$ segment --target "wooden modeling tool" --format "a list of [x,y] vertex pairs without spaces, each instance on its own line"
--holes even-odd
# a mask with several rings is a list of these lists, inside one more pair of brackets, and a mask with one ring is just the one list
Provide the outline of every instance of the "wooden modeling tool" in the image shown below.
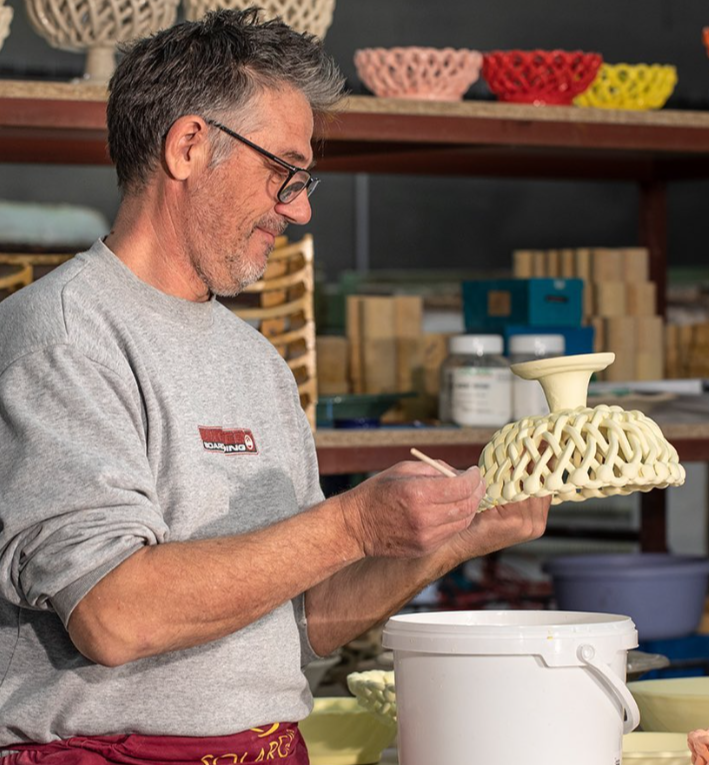
[[456,477],[458,474],[418,450],[415,448],[411,448],[410,453],[418,459],[432,467],[444,475],[451,477]]

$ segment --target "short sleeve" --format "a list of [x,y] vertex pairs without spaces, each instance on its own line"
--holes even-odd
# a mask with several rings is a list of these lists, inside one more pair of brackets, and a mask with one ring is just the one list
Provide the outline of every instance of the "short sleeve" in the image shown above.
[[158,502],[155,482],[147,457],[145,429],[140,394],[134,379],[86,357],[68,344],[32,352],[13,362],[0,376],[0,597],[21,607],[55,611],[66,625],[76,603],[104,576],[141,547],[167,541],[168,530]]

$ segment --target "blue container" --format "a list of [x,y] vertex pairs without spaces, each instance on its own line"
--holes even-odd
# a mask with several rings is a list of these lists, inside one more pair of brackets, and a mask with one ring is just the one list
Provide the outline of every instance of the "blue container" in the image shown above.
[[463,308],[466,331],[472,333],[481,331],[500,332],[509,325],[526,325],[534,327],[561,326],[576,327],[581,325],[582,311],[583,279],[530,278],[526,279],[501,279],[464,281],[462,285]]
[[709,562],[708,558],[657,553],[638,553],[623,555],[588,555],[566,556],[548,560],[543,569],[552,576],[555,597],[560,610],[603,612],[630,616],[636,625],[640,640],[659,640],[683,637],[692,634],[696,629],[702,617],[709,579]]

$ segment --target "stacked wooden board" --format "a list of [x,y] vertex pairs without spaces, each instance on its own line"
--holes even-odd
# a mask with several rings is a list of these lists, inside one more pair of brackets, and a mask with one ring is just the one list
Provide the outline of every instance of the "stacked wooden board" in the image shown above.
[[602,374],[602,379],[612,381],[652,380],[664,378],[664,319],[657,314],[656,284],[649,279],[649,252],[643,248],[580,248],[542,251],[520,250],[513,252],[514,277],[579,278],[584,281],[584,323],[595,328],[595,351],[610,351],[616,353],[616,361]]

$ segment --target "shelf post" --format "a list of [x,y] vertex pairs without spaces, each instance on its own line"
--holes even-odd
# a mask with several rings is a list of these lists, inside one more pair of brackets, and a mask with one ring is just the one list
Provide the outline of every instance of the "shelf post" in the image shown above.
[[[648,249],[650,262],[650,279],[656,283],[657,313],[665,319],[666,313],[667,265],[668,261],[667,252],[667,187],[664,181],[656,179],[640,182],[639,235],[641,245]],[[663,491],[652,491],[641,496],[640,544],[642,552],[666,552],[667,546],[666,497]]]
[[667,265],[668,261],[667,252],[667,190],[665,181],[654,179],[650,181],[644,181],[640,182],[639,234],[640,244],[648,249],[650,261],[650,279],[656,283],[657,305],[657,313],[665,318],[666,311]]

